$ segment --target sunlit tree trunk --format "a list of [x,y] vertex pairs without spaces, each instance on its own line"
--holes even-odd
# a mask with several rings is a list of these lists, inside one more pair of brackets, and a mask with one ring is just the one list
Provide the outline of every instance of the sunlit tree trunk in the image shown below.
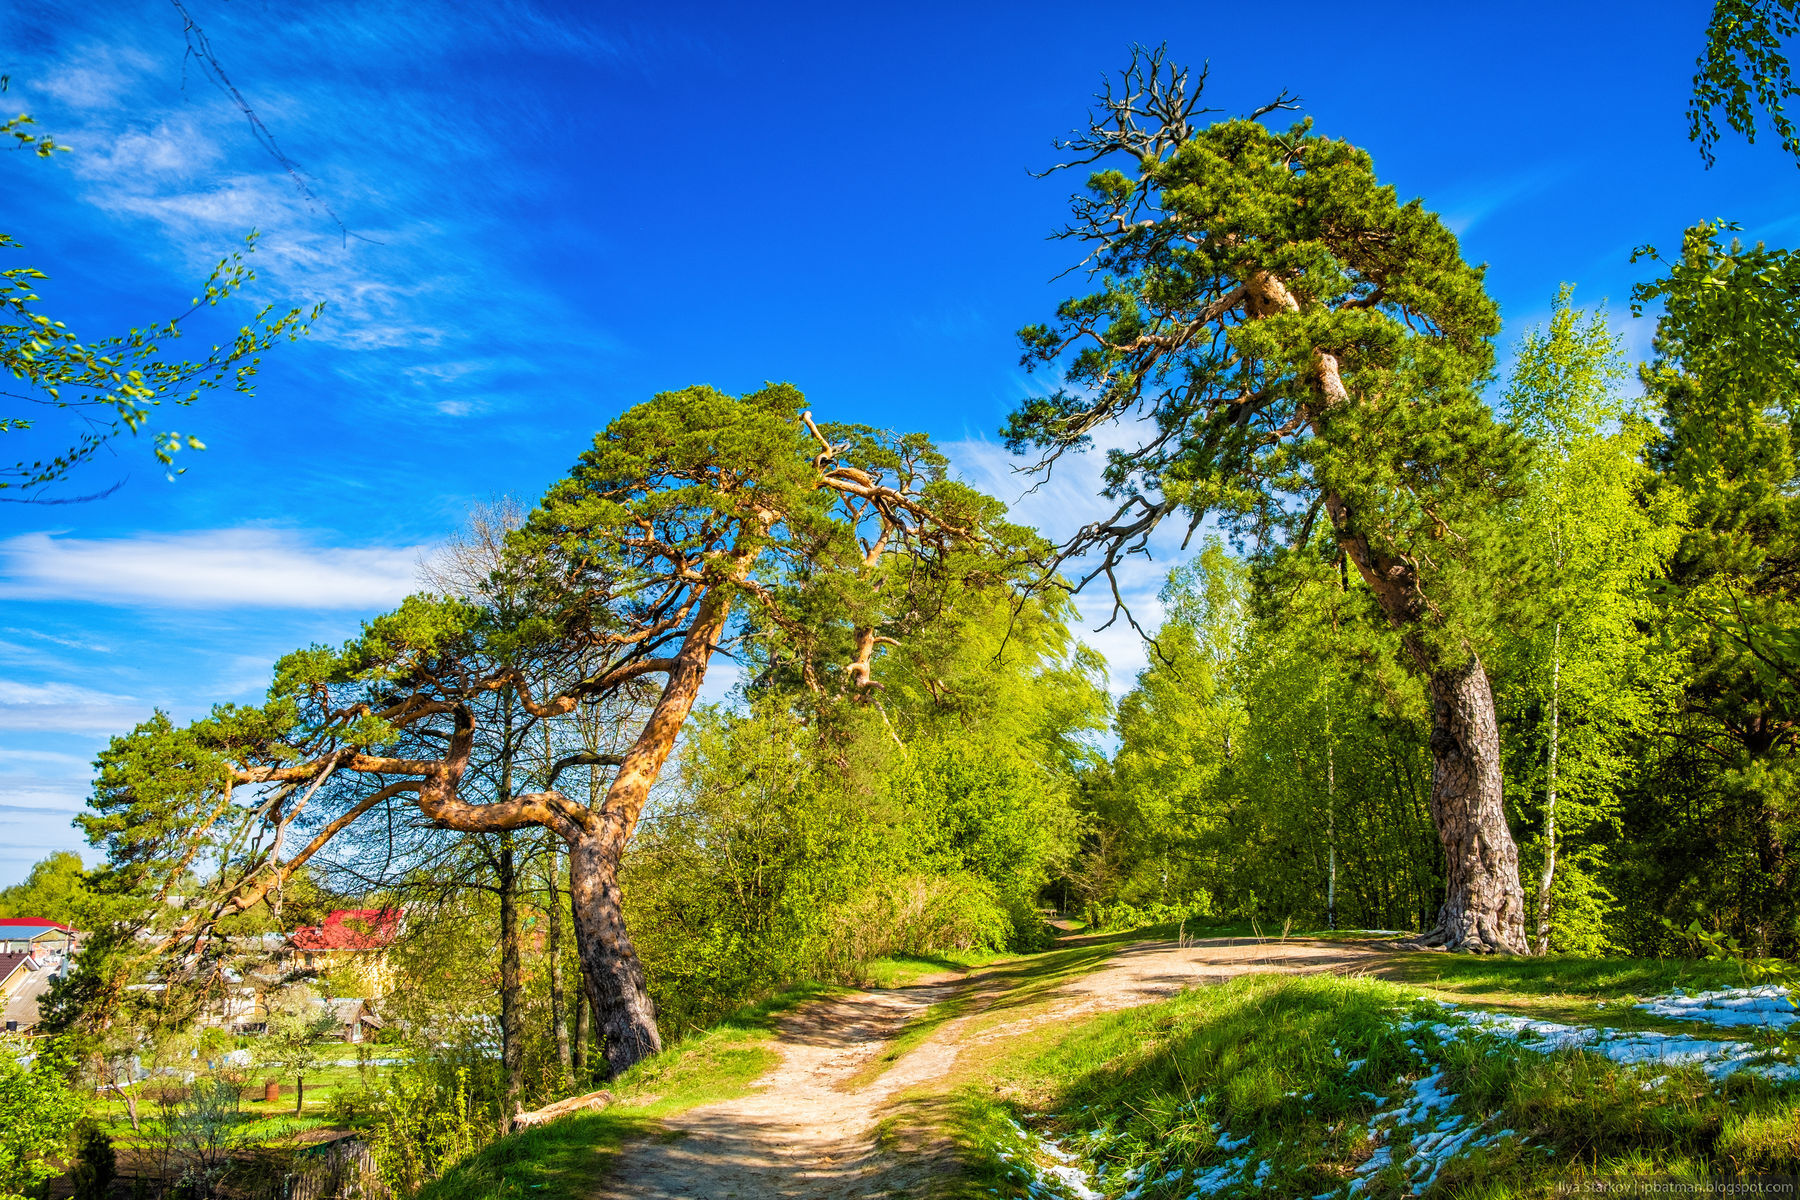
[[[1478,655],[1465,647],[1460,661],[1448,664],[1417,635],[1405,637],[1406,648],[1427,678],[1427,688],[1432,704],[1430,813],[1445,855],[1445,899],[1435,923],[1422,940],[1427,944],[1482,952],[1527,953],[1523,898],[1516,845],[1505,817],[1498,726],[1488,675]],[[1371,554],[1367,542],[1351,532],[1350,514],[1340,499],[1328,499],[1339,527],[1339,540],[1389,616],[1401,628],[1420,622],[1422,601],[1397,564]]]
[[585,987],[610,1078],[663,1048],[644,972],[625,923],[618,874],[624,851],[656,780],[699,693],[713,649],[725,628],[731,603],[725,590],[716,587],[705,596],[669,670],[663,691],[631,750],[623,757],[596,818],[569,842],[570,899]]
[[1519,883],[1518,855],[1503,809],[1499,735],[1490,685],[1480,658],[1471,652],[1460,666],[1436,669],[1428,679],[1433,711],[1431,811],[1445,855],[1447,893],[1435,927],[1425,938],[1426,943],[1479,951],[1525,953],[1523,893]]
[[1552,674],[1549,708],[1549,741],[1547,757],[1547,785],[1544,818],[1545,855],[1540,877],[1537,904],[1535,953],[1548,954],[1552,926],[1553,890],[1558,850],[1556,816],[1558,793],[1558,778],[1560,727],[1560,652],[1562,623],[1559,619],[1554,626],[1552,650]]
[[557,843],[553,838],[550,843],[548,869],[548,892],[546,942],[552,1031],[556,1046],[563,1085],[567,1086],[571,1076],[571,1051],[565,1001],[562,959],[562,935],[563,921],[560,899],[561,854]]
[[644,972],[625,924],[617,876],[618,854],[599,836],[572,844],[570,851],[570,893],[585,987],[610,1075],[615,1075],[643,1058],[661,1051],[662,1045]]
[[506,1128],[520,1105],[523,1087],[523,1051],[521,954],[515,836],[508,832],[500,835],[498,862],[498,884],[501,931],[500,978],[502,1064],[506,1080],[501,1116],[502,1128]]

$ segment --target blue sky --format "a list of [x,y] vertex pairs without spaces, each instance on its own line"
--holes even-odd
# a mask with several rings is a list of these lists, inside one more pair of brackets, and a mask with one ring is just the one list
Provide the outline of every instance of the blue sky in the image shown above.
[[[13,5],[0,62],[13,87],[0,106],[28,111],[74,151],[49,165],[23,154],[0,155],[0,228],[27,244],[6,262],[46,270],[45,308],[90,338],[174,313],[249,228],[263,231],[254,300],[330,305],[312,338],[268,357],[255,400],[216,396],[173,422],[211,447],[168,483],[139,444],[89,467],[84,485],[122,487],[91,505],[0,505],[0,883],[54,848],[80,848],[71,828],[96,748],[159,705],[185,719],[221,699],[255,700],[274,656],[311,640],[336,641],[409,589],[418,565],[477,502],[502,493],[534,500],[613,414],[656,391],[702,381],[736,391],[778,378],[805,388],[821,416],[931,431],[970,479],[1013,501],[1021,493],[993,431],[1033,382],[1019,370],[1012,332],[1060,299],[1070,248],[1049,240],[1075,178],[1032,179],[1132,42],[1167,42],[1178,59],[1211,62],[1211,102],[1233,112],[1290,88],[1325,132],[1368,147],[1384,179],[1443,213],[1490,275],[1511,338],[1543,315],[1562,280],[1590,303],[1609,296],[1634,348],[1648,347],[1648,323],[1625,319],[1635,244],[1674,246],[1684,225],[1723,216],[1780,245],[1796,241],[1800,171],[1773,146],[1728,142],[1709,173],[1685,138],[1683,103],[1707,3],[1449,5],[632,5],[495,3],[309,4],[300,17],[262,0],[186,0],[234,82],[352,236],[302,197],[184,51],[181,16],[166,0]],[[1092,475],[1074,471],[1018,507],[1024,517],[1058,531],[1092,515]],[[1094,637],[1126,687],[1142,653],[1117,630]],[[1133,582],[1151,593],[1165,560]]]

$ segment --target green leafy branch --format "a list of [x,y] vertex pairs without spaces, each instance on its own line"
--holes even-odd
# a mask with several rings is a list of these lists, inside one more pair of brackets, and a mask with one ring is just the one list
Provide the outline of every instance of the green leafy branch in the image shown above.
[[[324,304],[277,313],[274,305],[265,305],[226,343],[212,345],[203,356],[189,360],[174,355],[170,346],[183,335],[183,321],[203,308],[217,306],[257,279],[248,261],[260,235],[252,230],[243,249],[220,260],[187,310],[168,320],[97,341],[84,342],[62,322],[43,313],[37,286],[49,276],[30,265],[0,271],[0,370],[17,382],[17,390],[0,390],[6,400],[73,412],[86,427],[71,443],[45,457],[24,458],[0,469],[0,499],[26,499],[9,493],[30,492],[65,479],[121,433],[148,434],[153,455],[171,479],[186,469],[173,466],[180,450],[204,450],[199,437],[175,429],[149,430],[153,411],[166,403],[186,407],[210,389],[225,388],[250,396],[263,353],[280,340],[298,340],[324,310]],[[43,158],[65,148],[50,138],[26,131],[34,119],[23,113],[0,124],[0,131]],[[24,412],[0,413],[0,434],[28,434],[37,429],[38,420]],[[0,249],[18,249],[20,241],[0,232]]]
[[1800,160],[1800,133],[1784,110],[1784,101],[1799,95],[1782,49],[1784,41],[1800,31],[1800,0],[1717,0],[1707,28],[1705,47],[1699,57],[1687,114],[1690,140],[1696,142],[1707,167],[1713,166],[1719,131],[1714,111],[1721,109],[1729,126],[1754,144],[1757,127],[1754,105],[1764,108],[1770,126],[1786,152]]

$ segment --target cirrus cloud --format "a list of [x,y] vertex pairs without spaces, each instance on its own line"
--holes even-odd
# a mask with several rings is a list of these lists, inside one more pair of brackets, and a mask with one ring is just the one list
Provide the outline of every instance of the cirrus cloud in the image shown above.
[[417,589],[417,571],[425,546],[320,547],[289,531],[239,528],[105,538],[75,538],[51,532],[28,533],[0,541],[0,598],[69,600],[108,605],[217,609],[246,607],[337,610],[386,608]]

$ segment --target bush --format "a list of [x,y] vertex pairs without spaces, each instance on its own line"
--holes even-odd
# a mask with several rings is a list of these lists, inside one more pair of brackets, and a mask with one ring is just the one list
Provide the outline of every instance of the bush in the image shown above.
[[47,1049],[28,1056],[21,1041],[0,1045],[0,1200],[33,1194],[41,1183],[60,1172],[58,1163],[85,1108],[84,1098],[71,1089],[53,1052]]
[[114,1148],[110,1137],[95,1124],[85,1122],[80,1136],[76,1158],[70,1173],[73,1191],[73,1200],[106,1200],[117,1172]]
[[422,1059],[388,1073],[384,1085],[369,1092],[370,1123],[369,1146],[383,1181],[398,1194],[410,1195],[491,1140],[497,1131],[497,1122],[475,1120],[467,1067],[448,1068],[441,1060]]
[[1210,898],[1202,892],[1189,900],[1172,904],[1158,902],[1140,906],[1124,902],[1105,904],[1090,902],[1083,913],[1089,927],[1096,930],[1119,930],[1208,919],[1212,915]]

